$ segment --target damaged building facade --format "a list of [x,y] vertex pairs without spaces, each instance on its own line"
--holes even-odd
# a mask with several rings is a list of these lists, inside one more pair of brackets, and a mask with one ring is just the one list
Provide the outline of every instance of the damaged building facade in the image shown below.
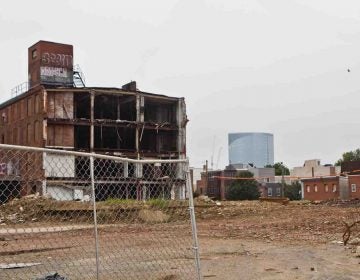
[[[28,49],[28,62],[29,85],[28,90],[16,96],[0,105],[0,143],[7,144],[28,146],[103,154],[136,159],[184,159],[186,155],[186,130],[187,118],[184,98],[178,98],[144,92],[137,89],[136,82],[130,82],[121,88],[103,87],[86,87],[81,76],[74,68],[73,61],[73,46],[44,41],[40,41]],[[66,174],[59,174],[58,170],[46,164],[54,155],[47,155],[43,153],[42,158],[43,166],[39,166],[38,176],[40,184],[20,186],[20,191],[23,196],[35,192],[48,193],[47,188],[61,177],[63,186],[74,188],[79,165],[73,156],[60,156],[62,161],[73,167],[67,169]],[[126,166],[116,167],[109,166],[108,170],[117,169],[121,171],[125,178],[145,174],[144,169],[160,178],[164,169],[170,169],[164,164],[136,166],[132,168]],[[21,163],[7,162],[3,156],[0,173],[3,177],[16,176],[19,172]],[[180,188],[176,196],[183,197],[185,192],[183,176],[178,175]],[[131,190],[126,190],[127,198],[139,198],[138,192]],[[106,174],[107,177],[116,177],[116,174]],[[110,188],[119,188],[113,184]],[[100,171],[95,170],[95,174],[100,174]],[[101,166],[100,162],[94,166]]]

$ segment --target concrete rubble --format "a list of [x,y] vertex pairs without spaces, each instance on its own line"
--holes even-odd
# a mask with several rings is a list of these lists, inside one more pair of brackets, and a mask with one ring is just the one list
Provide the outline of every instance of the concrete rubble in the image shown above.
[[70,280],[64,276],[62,276],[57,273],[51,273],[43,277],[37,278],[34,280]]

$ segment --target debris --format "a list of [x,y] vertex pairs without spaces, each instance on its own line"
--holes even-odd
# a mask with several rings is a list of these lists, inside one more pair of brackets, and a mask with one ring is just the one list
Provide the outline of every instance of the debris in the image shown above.
[[356,257],[360,257],[360,246],[357,246],[355,254]]
[[0,236],[0,241],[11,241],[11,239],[4,236]]
[[196,200],[205,202],[207,203],[214,202],[212,199],[205,195],[201,195],[197,197]]
[[265,271],[276,271],[276,269],[272,268],[266,268]]
[[[346,228],[344,233],[343,236],[344,245],[346,246],[349,241],[349,240],[351,236],[351,229],[357,225],[358,224],[360,224],[360,220],[359,220],[357,221],[356,221],[351,224],[349,224],[344,221],[343,222]],[[351,245],[355,245],[360,245],[360,239],[358,238],[354,238],[356,239],[353,239]],[[356,244],[354,244],[354,240],[358,240]]]
[[35,199],[39,197],[39,193],[37,191],[37,193],[25,196],[22,197],[22,199]]
[[221,202],[217,202],[219,201],[215,202],[215,203],[217,206],[221,206],[222,205]]
[[34,266],[41,265],[41,263],[12,263],[8,264],[0,263],[0,269],[12,269],[21,268],[30,267]]
[[360,238],[355,238],[351,240],[347,243],[350,245],[360,245]]
[[159,210],[155,210],[142,209],[144,210],[140,210],[138,216],[140,219],[141,220],[148,223],[161,223],[166,222],[169,220],[170,216],[166,214]]
[[47,275],[39,278],[34,279],[36,280],[67,280],[69,279],[64,276],[62,276],[57,273],[51,273]]

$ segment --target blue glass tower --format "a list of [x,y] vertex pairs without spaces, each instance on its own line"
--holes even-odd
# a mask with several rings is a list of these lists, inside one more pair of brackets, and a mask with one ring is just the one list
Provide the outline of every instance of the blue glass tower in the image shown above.
[[267,133],[259,133],[245,132],[243,133],[229,133],[228,136],[229,160],[229,164],[238,164],[236,163],[248,164],[250,163],[254,165],[259,168],[269,164],[274,164],[274,147],[273,134]]

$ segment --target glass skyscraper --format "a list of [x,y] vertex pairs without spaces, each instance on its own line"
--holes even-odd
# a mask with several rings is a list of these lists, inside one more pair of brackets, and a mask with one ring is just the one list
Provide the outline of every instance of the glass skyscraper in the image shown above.
[[274,147],[273,134],[267,133],[249,132],[243,133],[229,133],[228,136],[229,164],[234,164],[240,163],[245,164],[255,164],[253,165],[259,168],[269,164],[274,164]]

